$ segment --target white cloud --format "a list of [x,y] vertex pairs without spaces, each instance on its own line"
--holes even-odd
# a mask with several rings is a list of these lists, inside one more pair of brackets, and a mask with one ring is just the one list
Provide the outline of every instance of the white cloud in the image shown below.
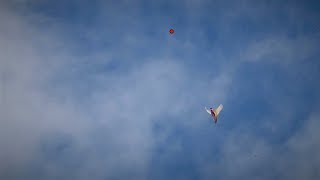
[[275,37],[276,36],[269,37],[253,43],[249,45],[247,49],[242,56],[242,61],[253,62],[263,62],[276,63],[286,65],[293,63],[308,61],[312,57],[318,52],[316,47],[320,44],[317,39],[317,33],[312,35],[301,35],[295,38],[290,38],[285,36],[281,36]]
[[[203,104],[196,104],[198,97],[203,103],[208,97],[207,93],[211,93],[210,98],[219,99],[224,93],[224,88],[229,85],[228,75],[219,75],[206,85],[206,79],[199,79],[192,77],[187,68],[173,58],[146,59],[129,68],[125,71],[116,69],[111,71],[97,71],[93,70],[110,64],[115,53],[127,53],[125,52],[116,52],[105,49],[83,57],[77,56],[72,48],[78,46],[59,36],[54,29],[39,28],[33,24],[44,17],[31,15],[24,18],[8,7],[4,7],[0,14],[3,30],[0,34],[0,43],[2,87],[0,146],[3,147],[0,153],[0,174],[4,177],[17,173],[24,174],[27,166],[36,166],[39,162],[43,168],[43,173],[47,175],[62,175],[67,172],[61,166],[54,161],[46,162],[39,148],[47,136],[55,132],[69,134],[76,145],[70,147],[76,157],[84,151],[87,153],[83,160],[82,168],[74,170],[74,175],[86,177],[92,172],[99,178],[116,176],[124,172],[134,171],[138,177],[143,177],[147,168],[153,145],[162,138],[155,137],[152,131],[153,123],[160,121],[160,117],[168,116],[188,117],[188,110],[201,111]],[[190,126],[195,120],[180,123]],[[211,92],[215,87],[219,87],[215,93]],[[193,109],[198,106],[198,110]]]
[[[166,41],[168,49],[156,49],[157,52],[165,52],[157,57],[136,59],[131,49],[138,46],[149,47],[149,39],[132,30],[125,32],[123,38],[115,38],[113,33],[106,33],[108,24],[100,31],[89,28],[88,34],[82,35],[91,43],[96,44],[117,39],[116,48],[109,49],[105,46],[80,55],[76,50],[81,49],[81,44],[65,36],[64,32],[69,30],[70,26],[50,19],[53,24],[48,28],[38,26],[38,22],[49,19],[38,14],[27,14],[23,17],[8,7],[2,6],[0,14],[1,29],[0,33],[1,75],[1,105],[0,146],[5,147],[0,150],[0,174],[4,177],[17,173],[28,174],[26,166],[36,166],[44,176],[58,176],[79,179],[116,177],[122,174],[142,179],[146,177],[149,163],[156,143],[165,143],[168,134],[177,124],[192,132],[200,132],[208,122],[202,119],[211,118],[206,115],[202,106],[227,102],[230,90],[235,91],[240,84],[233,81],[238,65],[242,63],[235,60],[213,68],[214,73],[208,73],[208,77],[201,77],[191,68],[184,65],[184,60],[171,57],[172,51],[191,52],[197,47],[190,42],[186,43],[176,39]],[[257,174],[270,167],[283,177],[294,177],[283,173],[291,171],[285,168],[289,161],[281,160],[281,148],[256,135],[254,130],[241,126],[243,119],[239,114],[239,119],[225,121],[225,124],[213,130],[214,140],[206,142],[208,146],[215,142],[226,140],[218,147],[222,162],[208,162],[216,153],[204,150],[205,154],[194,155],[204,177],[210,178],[217,176],[222,179],[241,176],[261,177]],[[316,53],[317,41],[309,37],[300,37],[294,40],[283,37],[272,37],[248,45],[248,50],[241,56],[242,60],[259,63],[265,60],[273,62],[278,60],[285,63],[307,59]],[[294,159],[291,168],[296,170],[298,177],[304,178],[316,171],[319,164],[316,126],[317,115],[310,119],[306,119],[307,125],[288,140],[285,146],[289,152],[286,158]],[[66,149],[68,168],[63,168],[63,162],[49,159],[50,153],[42,152],[40,146],[45,142],[53,143],[49,137],[55,133],[66,134],[72,141]],[[293,111],[300,107],[284,102],[271,111],[275,112],[269,117],[261,117],[261,121],[267,121],[271,118],[275,121],[284,119],[290,121],[294,115]],[[157,123],[167,124],[161,136],[156,136],[152,128]],[[168,153],[181,151],[181,144],[178,140],[167,148]],[[97,24],[104,23],[104,17],[113,10],[104,14],[100,11]],[[239,123],[235,129],[223,129],[226,123]],[[135,30],[144,29],[137,21],[130,21]],[[298,173],[300,159],[304,167],[309,167]],[[280,131],[281,127],[271,123],[269,126]],[[269,97],[271,105],[278,96]],[[232,110],[225,106],[225,113],[232,113]],[[272,167],[273,161],[279,162],[279,166]],[[114,67],[112,66],[115,61],[121,65]],[[278,110],[285,106],[286,111]],[[117,18],[127,19],[125,15]],[[203,2],[195,5],[201,7]],[[277,99],[280,102],[287,99]],[[144,51],[148,53],[150,48]],[[151,41],[156,43],[161,41]]]

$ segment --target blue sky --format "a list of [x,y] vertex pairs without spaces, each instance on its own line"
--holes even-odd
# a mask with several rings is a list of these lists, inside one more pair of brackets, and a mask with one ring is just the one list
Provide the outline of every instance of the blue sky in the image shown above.
[[[248,0],[234,1],[181,0],[175,1],[85,1],[67,1],[5,0],[0,3],[1,104],[0,139],[0,179],[224,179],[320,179],[320,172],[320,117],[320,87],[318,81],[320,74],[319,52],[320,42],[320,5],[315,1],[252,1]],[[204,111],[204,107],[216,107],[221,103],[225,105],[218,123],[214,124],[210,116]],[[176,29],[172,36],[168,32],[170,28]]]

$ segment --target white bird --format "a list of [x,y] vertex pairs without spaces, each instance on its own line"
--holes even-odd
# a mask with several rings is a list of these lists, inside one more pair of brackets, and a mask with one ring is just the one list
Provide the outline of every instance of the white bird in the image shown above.
[[223,105],[221,103],[216,109],[210,108],[210,110],[208,110],[205,106],[205,110],[213,117],[215,123],[217,123],[218,119],[218,116],[222,109],[223,109]]

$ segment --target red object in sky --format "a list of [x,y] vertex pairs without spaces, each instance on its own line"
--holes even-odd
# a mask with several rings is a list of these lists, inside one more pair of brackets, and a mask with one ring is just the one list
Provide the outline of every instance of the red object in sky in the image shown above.
[[174,32],[174,29],[170,29],[169,32],[171,34],[175,33]]

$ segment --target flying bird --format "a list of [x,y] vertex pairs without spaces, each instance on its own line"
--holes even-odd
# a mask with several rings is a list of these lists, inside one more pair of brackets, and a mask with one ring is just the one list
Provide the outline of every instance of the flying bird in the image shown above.
[[223,109],[223,105],[221,103],[216,109],[210,108],[210,110],[208,110],[205,106],[205,110],[212,116],[215,123],[217,123],[218,119],[218,116],[222,109]]

